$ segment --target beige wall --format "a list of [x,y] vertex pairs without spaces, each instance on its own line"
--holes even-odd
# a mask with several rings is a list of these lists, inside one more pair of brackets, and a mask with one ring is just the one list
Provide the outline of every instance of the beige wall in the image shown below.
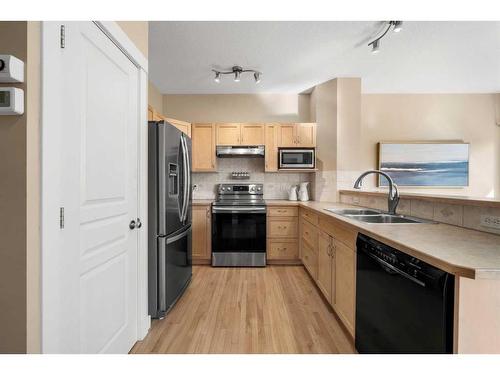
[[163,109],[166,116],[191,122],[306,122],[310,121],[309,95],[287,94],[237,94],[233,95],[163,95]]
[[115,21],[123,30],[137,47],[144,55],[148,59],[148,43],[149,25],[148,21]]
[[163,96],[152,82],[148,81],[148,104],[154,108],[155,110],[161,114],[163,114]]
[[[27,203],[26,199],[27,175],[26,171],[27,155],[27,115],[29,107],[23,116],[0,116],[0,182],[0,353],[22,353],[26,351],[26,247]],[[0,35],[5,36],[0,38],[0,51],[5,54],[12,54],[26,62],[27,58],[27,22],[0,22]],[[25,90],[25,96],[30,96],[30,86],[26,83],[21,84],[1,84],[7,86],[16,86]]]
[[[363,94],[361,110],[362,126],[362,146],[359,151],[363,170],[377,167],[377,142],[382,141],[411,141],[462,140],[470,143],[470,186],[466,188],[452,189],[424,189],[430,193],[442,193],[450,195],[468,195],[482,197],[500,197],[499,179],[500,169],[500,127],[495,124],[495,101],[499,98],[493,94]],[[376,179],[370,179],[365,186],[374,188]],[[407,189],[402,190],[423,192],[423,189]]]

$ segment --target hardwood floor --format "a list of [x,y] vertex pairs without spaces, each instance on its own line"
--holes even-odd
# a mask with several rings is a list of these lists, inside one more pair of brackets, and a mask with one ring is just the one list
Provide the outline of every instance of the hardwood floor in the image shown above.
[[302,266],[269,266],[265,268],[214,268],[207,266],[194,266],[192,284],[166,318],[160,321],[153,321],[152,327],[146,338],[134,346],[131,353],[353,353],[353,346],[331,310],[321,296]]

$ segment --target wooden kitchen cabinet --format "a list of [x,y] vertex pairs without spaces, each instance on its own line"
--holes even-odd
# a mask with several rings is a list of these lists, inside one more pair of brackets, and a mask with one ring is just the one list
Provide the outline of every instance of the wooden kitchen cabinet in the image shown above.
[[265,126],[265,172],[278,172],[278,133],[279,125],[273,124]]
[[170,118],[165,118],[165,120],[178,129],[184,133],[189,137],[191,137],[191,124],[187,122]]
[[225,124],[217,124],[217,137],[216,144],[223,146],[232,146],[243,145],[247,146],[264,145],[265,141],[265,129],[263,124],[231,123],[227,123]]
[[335,241],[335,285],[336,285],[333,303],[333,307],[350,332],[354,335],[355,317],[355,250],[338,241]]
[[294,205],[270,206],[267,209],[267,261],[270,264],[300,264],[298,244],[298,207]]
[[193,264],[211,264],[211,209],[210,205],[193,205],[192,212],[192,256]]
[[333,300],[332,295],[333,287],[332,278],[334,267],[334,257],[333,238],[323,231],[319,231],[318,240],[318,270],[317,285],[331,305]]
[[278,146],[281,147],[316,147],[316,123],[295,123],[293,124],[283,124],[279,125],[279,137]]
[[229,123],[225,124],[216,124],[216,145],[226,146],[241,145],[241,125],[238,123]]
[[215,141],[216,133],[214,124],[201,124],[192,124],[191,128],[192,148],[192,172],[211,172],[216,171],[216,146]]
[[240,131],[241,129],[241,140],[240,144],[247,146],[265,145],[265,126],[262,124],[241,124]]

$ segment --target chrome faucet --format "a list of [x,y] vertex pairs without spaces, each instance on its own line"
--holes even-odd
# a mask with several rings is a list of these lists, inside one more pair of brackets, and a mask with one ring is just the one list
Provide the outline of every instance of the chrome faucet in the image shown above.
[[362,185],[362,181],[364,177],[370,174],[378,174],[383,176],[387,179],[389,184],[388,203],[388,210],[389,214],[395,215],[397,206],[399,202],[400,197],[399,196],[399,192],[397,186],[392,179],[387,173],[377,170],[370,170],[361,174],[355,182],[353,187],[356,189],[360,189]]

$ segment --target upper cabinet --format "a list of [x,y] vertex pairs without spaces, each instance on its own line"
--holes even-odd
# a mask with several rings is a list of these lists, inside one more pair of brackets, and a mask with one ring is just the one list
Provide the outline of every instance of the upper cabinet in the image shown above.
[[265,141],[265,129],[263,124],[253,124],[247,123],[243,124],[235,123],[227,123],[225,124],[217,124],[217,138],[216,143],[217,145],[226,146],[245,145],[249,146],[260,145],[264,145]]
[[215,125],[210,123],[201,124],[192,124],[191,128],[192,146],[192,172],[212,172],[216,171],[216,134]]
[[316,123],[295,123],[293,124],[281,124],[279,127],[279,139],[278,143],[279,147],[316,147]]
[[154,109],[152,106],[148,106],[148,121],[166,121],[190,137],[191,137],[191,124],[187,122],[174,119],[165,117]]
[[279,124],[272,124],[265,126],[265,172],[278,172],[278,154],[277,150],[278,146],[278,134]]

